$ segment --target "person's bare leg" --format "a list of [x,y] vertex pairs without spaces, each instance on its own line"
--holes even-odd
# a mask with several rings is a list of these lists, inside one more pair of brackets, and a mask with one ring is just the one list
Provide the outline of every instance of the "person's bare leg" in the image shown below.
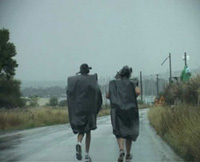
[[77,139],[78,143],[82,143],[83,137],[84,137],[84,133],[80,133],[77,135]]
[[86,133],[85,146],[86,144],[85,149],[86,147],[85,152],[86,150],[85,158],[85,162],[91,162],[91,157],[89,155],[90,146],[91,138],[91,132],[90,131]]
[[77,136],[77,140],[78,142],[76,146],[76,157],[78,160],[82,160],[82,154],[81,143],[83,139],[84,135],[84,133],[79,133]]
[[124,149],[124,139],[122,138],[117,138],[118,143],[119,147],[119,153],[118,162],[123,162],[124,154],[125,156]]
[[89,153],[90,146],[91,138],[91,132],[87,132],[89,133],[86,133],[86,138],[85,142],[86,146],[86,153]]
[[130,140],[126,140],[126,150],[127,154],[130,154],[132,143],[132,141]]
[[132,140],[126,140],[126,152],[127,152],[126,156],[126,160],[131,160],[132,159],[132,155],[129,153],[131,152]]
[[122,138],[117,138],[117,141],[119,146],[119,150],[123,150],[124,148],[124,139]]

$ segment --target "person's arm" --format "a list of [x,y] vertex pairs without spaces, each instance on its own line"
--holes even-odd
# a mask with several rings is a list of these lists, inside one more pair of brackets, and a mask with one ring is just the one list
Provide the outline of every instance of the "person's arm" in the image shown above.
[[109,99],[110,99],[110,97],[109,92],[106,94],[106,98]]
[[138,97],[139,96],[141,92],[139,88],[140,87],[135,87],[136,97]]
[[103,100],[102,99],[102,94],[100,89],[98,89],[97,96],[98,96],[97,101],[97,114],[98,114],[101,108]]

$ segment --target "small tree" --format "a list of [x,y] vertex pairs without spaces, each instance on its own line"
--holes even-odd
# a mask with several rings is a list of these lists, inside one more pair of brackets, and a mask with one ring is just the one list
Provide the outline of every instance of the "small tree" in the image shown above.
[[15,70],[16,67],[18,67],[18,65],[16,61],[13,57],[16,56],[16,50],[14,44],[9,42],[9,31],[6,29],[0,29],[0,108],[4,107],[7,108],[11,108],[21,106],[23,105],[23,101],[20,99],[21,95],[20,90],[20,86],[21,82],[16,80],[14,80]]
[[58,98],[56,97],[51,97],[49,101],[49,105],[52,106],[57,106],[58,104]]
[[28,102],[29,100],[29,106],[34,107],[39,106],[38,102],[39,98],[37,95],[32,95],[34,96],[29,96]]

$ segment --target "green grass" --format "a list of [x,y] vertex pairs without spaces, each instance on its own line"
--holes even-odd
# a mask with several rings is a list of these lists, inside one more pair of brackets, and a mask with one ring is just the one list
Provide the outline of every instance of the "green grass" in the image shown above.
[[148,114],[149,119],[151,124],[155,129],[160,136],[167,142],[168,142],[171,147],[182,157],[186,160],[193,161],[200,161],[200,107],[198,107],[182,105],[183,106],[172,107],[174,108],[168,107],[157,107],[151,108]]

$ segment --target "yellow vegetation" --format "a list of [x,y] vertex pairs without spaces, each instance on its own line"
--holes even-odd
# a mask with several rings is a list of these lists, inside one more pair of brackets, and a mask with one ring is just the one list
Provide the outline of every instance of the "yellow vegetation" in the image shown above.
[[[69,122],[67,107],[62,108],[42,107],[37,107],[37,108],[17,109],[5,110],[1,110],[0,113],[0,130],[11,130],[22,129],[38,127],[51,125],[60,124],[64,124]],[[108,108],[104,108],[99,112],[98,116],[103,116],[108,115],[110,114],[110,110]]]
[[66,108],[56,108],[44,107],[40,107],[38,108],[18,109],[16,109],[0,111],[0,128],[1,130],[8,129],[22,129],[36,127],[51,125],[56,124],[60,124],[67,123],[68,121],[68,113]]
[[187,160],[194,161],[200,161],[200,107],[188,106],[178,106],[173,108],[169,107],[159,107],[151,108],[148,114],[148,116],[152,125],[156,130],[159,135],[171,145],[178,154]]

